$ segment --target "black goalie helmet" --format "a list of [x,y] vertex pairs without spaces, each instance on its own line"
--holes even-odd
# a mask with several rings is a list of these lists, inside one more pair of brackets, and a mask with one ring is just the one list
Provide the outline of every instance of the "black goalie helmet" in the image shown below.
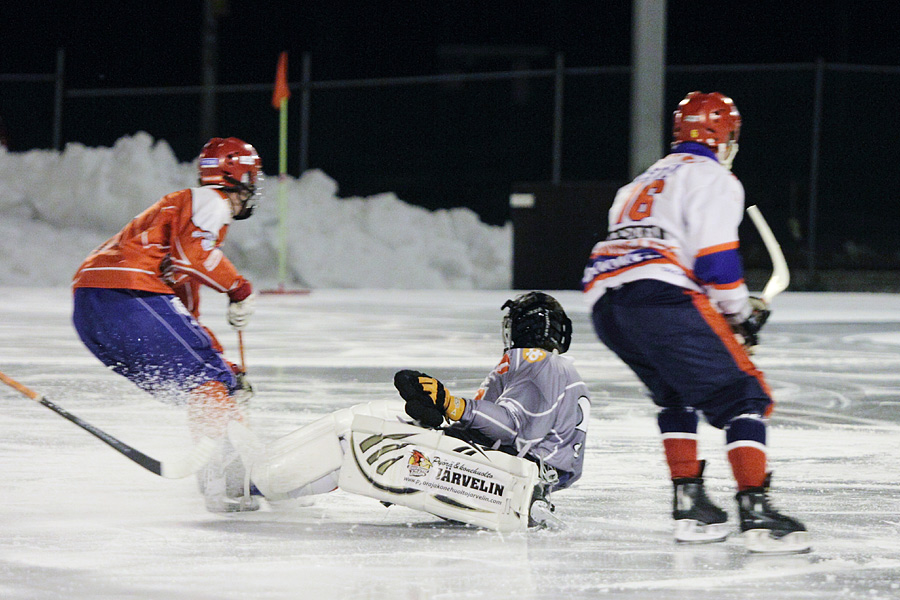
[[505,349],[518,348],[541,348],[550,352],[555,351],[561,354],[567,351],[571,342],[572,330],[572,323],[559,302],[551,296],[542,292],[532,291],[505,302],[501,310],[509,309],[502,322],[502,332]]

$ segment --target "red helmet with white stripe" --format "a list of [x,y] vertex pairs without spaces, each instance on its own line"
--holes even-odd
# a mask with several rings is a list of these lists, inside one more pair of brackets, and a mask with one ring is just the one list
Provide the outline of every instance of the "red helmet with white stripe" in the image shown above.
[[262,178],[261,159],[253,146],[237,138],[212,138],[203,148],[199,157],[199,184],[204,185],[217,185],[228,191],[241,192],[243,199],[243,208],[233,218],[244,219],[250,216],[255,208],[256,202],[252,199]]
[[694,142],[706,146],[714,151],[720,163],[729,169],[738,149],[738,140],[741,124],[741,117],[732,99],[718,92],[708,93],[695,91],[688,94],[679,104],[674,113],[672,147],[684,142]]

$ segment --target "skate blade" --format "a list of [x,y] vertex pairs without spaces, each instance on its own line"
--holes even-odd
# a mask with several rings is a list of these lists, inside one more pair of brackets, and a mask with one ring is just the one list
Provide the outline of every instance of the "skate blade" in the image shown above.
[[258,511],[261,508],[259,502],[255,498],[250,501],[242,499],[231,499],[223,501],[219,500],[208,501],[206,504],[207,511],[213,513],[229,514]]
[[565,525],[550,509],[544,502],[534,502],[530,510],[529,529],[545,529],[555,531],[560,531],[565,529]]
[[703,544],[720,542],[725,540],[728,536],[730,532],[730,528],[727,523],[705,524],[692,519],[683,519],[675,521],[675,529],[674,536],[676,542],[684,544]]
[[742,535],[746,549],[754,553],[777,554],[793,554],[806,553],[811,551],[808,531],[798,531],[779,537],[773,537],[770,530],[763,529],[746,530]]

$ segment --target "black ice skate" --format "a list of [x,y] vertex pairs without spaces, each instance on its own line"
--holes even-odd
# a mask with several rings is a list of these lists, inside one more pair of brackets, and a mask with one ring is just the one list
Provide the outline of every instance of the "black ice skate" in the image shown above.
[[690,478],[679,478],[673,479],[674,490],[673,501],[673,517],[675,521],[675,542],[697,544],[719,542],[725,540],[729,533],[727,523],[727,513],[714,504],[706,495],[702,476],[706,461],[700,461],[700,471],[696,477]]
[[763,486],[740,491],[736,496],[739,510],[741,531],[747,549],[752,552],[777,554],[810,552],[809,536],[804,525],[797,520],[782,514],[773,508],[767,495],[771,474],[768,474]]

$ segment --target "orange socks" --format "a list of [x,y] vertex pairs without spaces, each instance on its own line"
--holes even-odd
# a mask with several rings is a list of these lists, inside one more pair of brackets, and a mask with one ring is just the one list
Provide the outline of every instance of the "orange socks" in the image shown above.
[[766,474],[766,427],[764,418],[760,415],[754,414],[742,414],[730,420],[725,428],[726,434],[726,448],[733,473],[739,491],[764,485]]
[[221,381],[209,381],[191,391],[188,402],[188,419],[192,437],[197,440],[204,436],[213,439],[217,439],[225,435],[228,422],[234,419],[243,420],[234,400],[228,392],[227,388]]
[[700,465],[697,456],[697,441],[695,436],[687,437],[673,437],[669,434],[663,437],[663,443],[666,459],[668,464],[672,479],[685,478],[694,478],[698,476],[700,471]]
[[765,481],[767,460],[765,451],[758,447],[749,445],[742,445],[732,444],[728,451],[728,459],[731,464],[734,477],[739,491],[763,486]]

